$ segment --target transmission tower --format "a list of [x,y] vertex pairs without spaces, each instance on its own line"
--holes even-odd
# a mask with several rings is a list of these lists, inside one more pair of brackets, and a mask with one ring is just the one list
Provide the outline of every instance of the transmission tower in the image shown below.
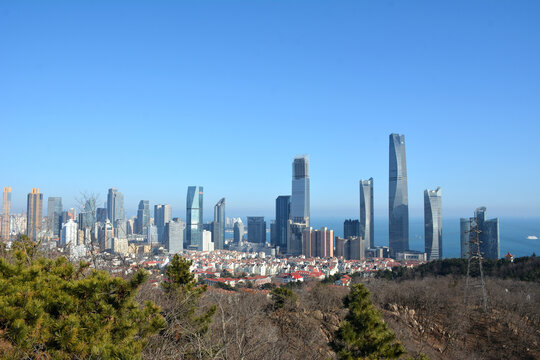
[[[481,241],[479,239],[479,235],[482,231],[478,227],[478,222],[476,217],[474,218],[470,218],[469,237],[469,247],[468,262],[466,283],[465,302],[467,303],[469,299],[474,296],[478,298],[481,297],[484,310],[485,312],[487,309],[487,295],[485,285],[482,263],[482,255],[480,248]],[[482,290],[480,294],[478,290]]]

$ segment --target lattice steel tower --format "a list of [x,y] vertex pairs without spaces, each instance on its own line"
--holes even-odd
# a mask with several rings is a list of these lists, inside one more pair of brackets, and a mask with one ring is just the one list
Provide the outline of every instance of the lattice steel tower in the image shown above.
[[[483,257],[480,248],[481,241],[479,239],[479,235],[481,232],[478,227],[478,222],[476,217],[474,218],[470,218],[469,223],[469,246],[468,263],[466,283],[465,302],[466,304],[473,295],[476,299],[481,298],[484,311],[487,311],[487,296],[482,264]],[[481,289],[481,293],[477,291]]]

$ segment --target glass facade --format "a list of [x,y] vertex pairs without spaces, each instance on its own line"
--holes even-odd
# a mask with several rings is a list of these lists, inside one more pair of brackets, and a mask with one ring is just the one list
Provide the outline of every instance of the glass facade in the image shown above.
[[395,134],[391,134],[389,140],[389,236],[389,247],[391,256],[394,257],[397,252],[402,252],[409,249],[409,219],[408,196],[407,179],[406,156],[404,135]]
[[172,220],[172,207],[167,204],[159,204],[154,206],[154,224],[157,228],[158,238],[158,242],[163,243],[165,242],[165,228],[166,224]]
[[203,213],[203,186],[189,186],[188,188],[186,206],[186,241],[188,245],[196,246],[198,249],[202,249]]
[[294,159],[292,166],[293,170],[292,183],[291,214],[292,222],[305,224],[309,226],[310,210],[310,189],[309,166],[309,160],[307,156],[299,156]]
[[124,203],[124,198],[123,194],[119,192],[117,188],[112,188],[108,190],[107,205],[107,218],[112,222],[110,223],[115,224],[117,220],[125,220]]
[[370,248],[374,248],[374,227],[373,220],[374,222],[373,191],[373,177],[368,180],[360,180],[360,232],[359,236],[361,236],[365,244],[368,244]]
[[226,222],[225,213],[225,198],[221,198],[218,202],[214,207],[214,218],[213,229],[212,233],[214,245],[214,249],[224,249],[225,233],[225,220]]
[[424,214],[425,236],[425,251],[427,255],[427,260],[442,259],[442,195],[440,187],[435,190],[424,190]]
[[149,201],[147,200],[142,200],[139,202],[136,221],[135,232],[138,234],[144,234],[144,232],[145,228],[149,226],[150,222],[150,214]]
[[275,232],[274,241],[273,245],[279,246],[282,253],[285,253],[287,249],[287,223],[291,216],[291,196],[278,196],[276,199],[276,205],[275,212],[276,210],[275,225],[274,224]]
[[266,222],[264,221],[264,217],[248,217],[248,242],[255,243],[266,243]]
[[60,236],[62,227],[62,213],[63,209],[62,202],[62,197],[48,197],[47,206],[47,221],[48,229],[47,229],[52,236]]
[[499,243],[499,222],[498,218],[487,220],[486,209],[485,207],[481,207],[476,209],[475,214],[476,219],[478,223],[478,227],[480,231],[479,235],[480,245],[480,250],[484,258],[489,259],[499,259],[500,254]]

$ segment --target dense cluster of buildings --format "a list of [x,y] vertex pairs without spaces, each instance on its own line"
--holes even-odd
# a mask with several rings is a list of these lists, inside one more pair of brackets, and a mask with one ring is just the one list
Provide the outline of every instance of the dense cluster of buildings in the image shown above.
[[[203,208],[204,192],[202,186],[189,186],[187,190],[185,220],[172,217],[172,207],[167,204],[158,204],[154,206],[152,218],[149,200],[140,200],[135,218],[126,219],[124,207],[124,195],[116,188],[109,189],[106,202],[101,208],[93,196],[86,196],[78,212],[74,209],[64,210],[61,197],[48,197],[47,202],[47,216],[43,217],[43,195],[38,188],[32,189],[27,198],[26,235],[35,240],[40,239],[48,247],[58,246],[68,250],[72,256],[78,257],[90,253],[109,252],[122,254],[177,253],[190,250],[200,252],[229,249],[240,251],[266,252],[270,255],[286,255],[291,257],[322,258],[341,258],[347,260],[363,260],[367,258],[391,258],[399,260],[432,260],[442,258],[442,217],[441,188],[424,191],[425,247],[422,251],[415,251],[409,248],[409,216],[405,135],[391,134],[389,138],[389,238],[388,247],[375,246],[373,218],[374,209],[373,178],[359,181],[359,219],[344,221],[344,237],[334,237],[334,230],[326,228],[314,229],[310,226],[310,190],[309,159],[306,155],[298,156],[293,160],[291,194],[277,196],[275,203],[275,218],[270,224],[270,245],[266,242],[267,224],[263,216],[247,216],[247,239],[244,238],[246,229],[240,219],[229,220],[225,215],[225,198],[220,199],[214,206],[214,220],[208,223],[203,223]],[[481,250],[485,258],[499,258],[499,232],[498,219],[486,220],[486,208],[478,208],[473,218],[461,220],[461,253],[463,257],[468,257],[471,228],[479,229]],[[0,235],[5,242],[20,231],[16,216],[11,214],[11,187],[4,187]],[[226,228],[234,232],[232,239],[226,239]]]

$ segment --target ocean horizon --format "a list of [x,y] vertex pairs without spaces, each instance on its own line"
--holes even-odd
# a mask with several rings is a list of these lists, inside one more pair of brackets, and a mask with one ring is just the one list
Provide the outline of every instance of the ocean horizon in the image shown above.
[[[533,254],[540,255],[540,218],[508,217],[499,217],[499,224],[500,258],[509,252],[516,257],[530,256]],[[443,218],[443,258],[455,258],[460,257],[460,217]],[[409,246],[411,250],[415,250],[424,251],[425,246],[424,239],[424,221],[423,217],[411,217],[409,223]],[[335,236],[343,236],[343,224],[346,218],[334,217],[315,217],[311,219],[311,227],[315,229],[326,227],[333,230]],[[388,219],[380,217],[374,219],[374,237],[376,246],[388,246]],[[267,228],[267,242],[270,242],[270,230]],[[232,231],[225,236],[228,239],[232,238]],[[536,237],[537,239],[529,238],[527,237]]]

